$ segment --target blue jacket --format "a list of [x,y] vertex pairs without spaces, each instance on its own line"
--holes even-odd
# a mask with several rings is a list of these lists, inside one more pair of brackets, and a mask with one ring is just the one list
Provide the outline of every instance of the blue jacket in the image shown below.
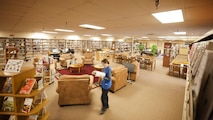
[[109,66],[103,69],[104,74],[105,72],[106,74],[101,83],[102,88],[105,89],[109,89],[112,85],[112,81],[111,77],[112,77],[111,69]]

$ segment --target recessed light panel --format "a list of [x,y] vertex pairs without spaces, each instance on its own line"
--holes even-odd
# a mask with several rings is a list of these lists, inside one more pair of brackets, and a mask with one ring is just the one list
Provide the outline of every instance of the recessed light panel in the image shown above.
[[111,36],[113,35],[107,34],[100,34],[103,36]]
[[186,32],[174,32],[175,35],[186,35]]
[[182,10],[180,9],[178,10],[167,11],[165,12],[153,13],[152,15],[162,23],[164,24],[167,23],[171,23],[184,22]]
[[66,32],[74,32],[74,30],[64,29],[54,29],[55,31]]
[[43,33],[54,34],[58,34],[58,32],[48,31],[42,31]]
[[98,30],[105,29],[104,27],[98,26],[87,24],[82,24],[78,26],[80,26],[80,27],[92,29]]

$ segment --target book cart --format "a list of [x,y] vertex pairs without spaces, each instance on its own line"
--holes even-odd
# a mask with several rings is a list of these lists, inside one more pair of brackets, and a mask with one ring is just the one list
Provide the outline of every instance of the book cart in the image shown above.
[[[23,84],[27,78],[33,78],[35,74],[35,68],[32,68],[22,67],[22,69],[20,72],[12,73],[5,73],[4,71],[0,71],[0,120],[8,120],[12,118],[14,120],[27,120],[31,118],[36,115],[40,114],[42,112],[40,111],[45,111],[45,105],[46,105],[48,101],[47,99],[41,100],[43,101],[38,104],[34,105],[33,106],[29,112],[25,113],[23,111],[24,103],[26,98],[33,98],[43,92],[48,85],[49,84],[43,84],[43,87],[40,89],[36,88],[36,81],[30,93],[28,94],[21,94],[19,93],[21,88],[23,87]],[[50,114],[49,112],[43,112],[42,115],[35,119],[42,120],[47,120]],[[10,101],[10,105],[5,107],[4,104],[5,97],[9,97],[12,98],[12,101]],[[5,82],[10,82],[11,84],[7,90],[6,88],[5,90]]]

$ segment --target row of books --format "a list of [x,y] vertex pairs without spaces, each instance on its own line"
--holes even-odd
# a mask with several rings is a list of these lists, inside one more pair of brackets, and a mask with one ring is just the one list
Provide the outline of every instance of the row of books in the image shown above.
[[[38,120],[44,116],[46,112],[46,108],[44,108],[36,114],[31,115],[25,120]],[[16,116],[14,115],[10,115],[9,119],[7,120],[16,120]]]
[[[19,93],[20,94],[30,94],[32,92],[33,88],[37,89],[36,88],[40,90],[41,89],[43,88],[43,79],[37,80],[34,78],[27,78],[23,84],[23,85],[20,90]],[[12,82],[11,77],[8,77],[5,81],[2,88],[1,92],[4,93],[12,93]]]
[[[44,99],[45,101],[47,98],[46,92],[44,91],[42,92],[41,92],[33,98],[25,98],[23,106],[21,112],[25,113],[29,113],[31,110],[32,109],[37,105],[42,103]],[[2,107],[2,111],[7,112],[14,112],[14,97],[10,97],[6,96],[3,98]]]

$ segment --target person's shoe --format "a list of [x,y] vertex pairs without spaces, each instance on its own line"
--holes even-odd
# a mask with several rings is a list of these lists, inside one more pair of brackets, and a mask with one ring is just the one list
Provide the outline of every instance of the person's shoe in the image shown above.
[[106,110],[105,108],[102,108],[100,112],[100,115],[104,114]]

